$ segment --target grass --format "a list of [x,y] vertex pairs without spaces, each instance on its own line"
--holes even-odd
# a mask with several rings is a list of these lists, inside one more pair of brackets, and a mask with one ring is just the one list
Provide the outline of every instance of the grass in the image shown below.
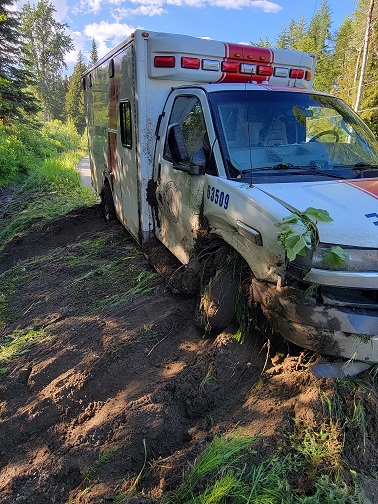
[[[221,499],[234,493],[238,482],[235,470],[236,464],[244,458],[251,445],[255,440],[257,436],[250,436],[237,431],[227,436],[215,436],[212,441],[195,463],[182,484],[177,490],[163,499],[161,504],[176,504],[190,502],[221,502]],[[207,484],[205,490],[201,491],[202,481],[206,480]],[[211,501],[209,501],[209,494],[212,494]]]
[[0,232],[0,242],[4,246],[7,242],[28,232],[32,228],[81,206],[88,206],[94,204],[97,200],[91,188],[80,186],[80,177],[75,167],[82,156],[83,152],[70,152],[55,158],[49,159],[41,163],[17,190],[17,197],[14,204],[10,203],[7,211],[15,210],[15,214],[11,221]]
[[336,475],[341,466],[341,456],[343,448],[343,441],[342,430],[339,424],[333,421],[325,422],[321,425],[312,427],[301,422],[297,422],[295,433],[292,438],[292,448],[303,457],[307,465],[308,476],[314,480],[319,476],[319,470],[324,471],[326,468],[331,474]]
[[[125,499],[130,496],[135,495],[137,487],[141,479],[146,466],[147,460],[147,448],[146,441],[144,438],[143,440],[144,460],[141,468],[139,472],[135,478],[132,482],[127,490],[119,492],[112,503],[117,504],[121,502]],[[129,484],[128,480],[123,483],[125,484]]]
[[0,329],[3,328],[13,320],[18,315],[15,307],[15,303],[18,293],[27,283],[38,275],[38,271],[33,268],[27,268],[23,265],[18,265],[11,270],[0,275]]
[[[226,436],[216,436],[188,472],[182,484],[175,490],[163,497],[162,504],[225,504],[231,502],[235,504],[362,504],[366,501],[356,483],[349,486],[344,482],[336,482],[328,472],[321,474],[319,469],[317,478],[313,480],[312,491],[305,494],[298,486],[298,480],[305,478],[308,470],[316,460],[320,461],[330,450],[325,448],[331,438],[328,434],[307,430],[301,441],[295,445],[296,449],[284,454],[281,449],[258,464],[253,461],[257,452],[252,448],[259,437],[247,435],[239,431]],[[331,456],[332,460],[338,460],[339,450]]]
[[111,460],[118,451],[120,447],[118,446],[110,446],[105,449],[96,462],[85,472],[84,476],[84,480],[87,481],[94,477],[107,463],[111,461]]
[[126,256],[113,260],[109,260],[93,266],[90,270],[74,280],[71,284],[71,296],[73,303],[77,305],[82,313],[86,313],[91,315],[110,310],[141,295],[152,292],[156,285],[155,281],[160,277],[154,272],[149,270],[144,270],[137,272],[133,271],[133,266],[131,260],[135,255],[131,256]]
[[35,330],[31,329],[27,329],[23,330],[19,329],[12,332],[11,334],[7,335],[1,339],[0,350],[0,374],[5,374],[9,369],[8,365],[16,360],[16,358],[30,351],[30,350],[34,345],[43,343],[51,340],[51,336],[47,334],[44,329]]

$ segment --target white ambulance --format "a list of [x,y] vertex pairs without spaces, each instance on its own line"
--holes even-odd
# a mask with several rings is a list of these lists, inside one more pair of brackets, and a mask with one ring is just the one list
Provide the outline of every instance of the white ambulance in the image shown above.
[[86,72],[83,77],[93,187],[102,198],[106,219],[117,218],[143,247],[152,237],[158,240],[198,279],[200,292],[197,319],[208,329],[222,329],[235,314],[240,284],[251,303],[260,307],[274,329],[289,341],[321,353],[371,363],[378,361],[378,143],[371,131],[344,102],[333,96],[312,90],[316,58],[312,54],[234,44],[179,35],[136,30],[132,35]]

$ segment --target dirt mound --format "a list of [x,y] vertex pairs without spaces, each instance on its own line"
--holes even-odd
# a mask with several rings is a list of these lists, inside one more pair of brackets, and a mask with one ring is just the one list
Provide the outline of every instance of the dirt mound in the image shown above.
[[[320,423],[324,412],[320,395],[335,395],[334,382],[319,382],[310,374],[304,355],[281,340],[269,342],[257,329],[244,344],[234,339],[237,327],[231,326],[223,333],[205,338],[193,322],[194,296],[172,294],[161,277],[154,275],[145,257],[118,223],[102,224],[97,206],[78,210],[32,230],[21,238],[8,243],[1,258],[3,286],[15,275],[21,275],[22,288],[12,300],[13,311],[7,324],[1,328],[1,338],[34,332],[33,346],[11,363],[7,372],[0,379],[0,504],[89,503],[112,502],[124,492],[134,488],[143,491],[143,497],[125,498],[124,502],[158,502],[164,493],[180,483],[183,475],[214,434],[229,431],[237,427],[261,436],[256,461],[286,445],[296,422],[303,420]],[[370,468],[369,475],[377,471],[377,399],[372,389],[362,400],[370,402],[369,439],[363,439],[361,432],[351,428],[346,440],[346,456],[351,467],[356,469],[360,460]]]
[[[0,274],[16,264],[21,260],[38,257],[58,247],[64,246],[79,237],[81,234],[99,230],[103,227],[100,205],[93,207],[84,207],[78,210],[73,211],[60,218],[44,223],[36,222],[27,233],[13,239],[4,246],[1,257],[0,270]],[[10,215],[5,212],[3,215],[4,223]],[[11,201],[11,196],[8,196],[8,200]]]

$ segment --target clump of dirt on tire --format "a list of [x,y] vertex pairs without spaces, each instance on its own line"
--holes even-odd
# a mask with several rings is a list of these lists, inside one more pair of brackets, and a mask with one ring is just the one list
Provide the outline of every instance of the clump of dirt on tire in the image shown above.
[[[320,423],[325,415],[321,394],[331,398],[341,394],[352,410],[354,394],[331,381],[317,381],[309,371],[308,355],[272,335],[267,336],[254,329],[242,345],[233,337],[238,328],[233,324],[224,332],[205,337],[193,322],[195,298],[190,294],[173,295],[161,277],[151,277],[149,288],[118,303],[106,304],[106,299],[118,292],[92,292],[89,283],[109,261],[127,257],[121,279],[114,279],[114,286],[138,277],[138,272],[151,270],[147,260],[119,223],[103,224],[98,206],[77,210],[59,219],[33,227],[28,233],[6,244],[1,254],[2,282],[6,283],[18,267],[29,273],[13,302],[14,315],[1,328],[0,339],[16,331],[43,330],[47,338],[8,363],[8,371],[0,377],[0,504],[26,503],[32,504],[112,502],[121,493],[134,488],[137,496],[124,502],[158,502],[165,493],[179,485],[185,473],[214,435],[238,428],[260,436],[255,457],[257,463],[287,445],[296,421]],[[370,494],[375,491],[371,474],[377,471],[377,427],[378,409],[375,388],[359,392],[370,415],[366,420],[366,429],[350,428],[346,435],[343,456],[349,467],[357,471],[365,467]],[[102,238],[107,246],[90,262],[81,263],[90,242]],[[93,311],[94,301],[104,301],[101,311]],[[88,289],[83,288],[85,275],[88,279]],[[77,294],[79,283],[83,289]]]

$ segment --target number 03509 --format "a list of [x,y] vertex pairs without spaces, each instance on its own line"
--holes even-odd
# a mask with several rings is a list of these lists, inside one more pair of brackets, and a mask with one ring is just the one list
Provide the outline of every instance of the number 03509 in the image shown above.
[[224,209],[226,210],[228,208],[229,204],[229,194],[219,190],[212,186],[208,185],[207,190],[207,199]]

